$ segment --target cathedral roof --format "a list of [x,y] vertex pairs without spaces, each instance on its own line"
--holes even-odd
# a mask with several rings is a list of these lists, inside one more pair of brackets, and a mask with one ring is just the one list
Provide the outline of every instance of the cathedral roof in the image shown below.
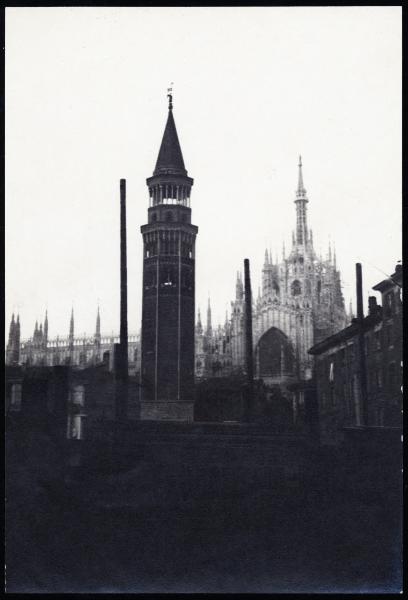
[[187,170],[185,169],[184,162],[176,128],[172,110],[173,109],[169,108],[168,118],[162,140],[155,168],[153,175],[156,176],[166,174],[187,175]]

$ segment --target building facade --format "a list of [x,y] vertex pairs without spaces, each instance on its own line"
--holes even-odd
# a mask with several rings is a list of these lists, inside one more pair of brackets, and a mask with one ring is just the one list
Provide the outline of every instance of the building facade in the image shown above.
[[[318,257],[314,249],[313,236],[307,221],[307,206],[308,200],[304,186],[301,157],[299,159],[298,185],[295,198],[296,214],[296,228],[293,233],[291,250],[287,256],[284,246],[281,260],[273,259],[271,253],[266,250],[262,276],[262,286],[259,290],[257,300],[252,299],[253,319],[253,337],[256,378],[261,379],[268,385],[288,386],[296,382],[311,380],[313,360],[308,351],[311,346],[331,334],[344,328],[348,320],[341,288],[340,275],[336,265],[336,257],[329,247],[327,258]],[[238,271],[236,283],[235,298],[231,303],[231,318],[226,320],[225,326],[214,331],[210,326],[204,332],[199,319],[196,329],[196,374],[198,378],[218,376],[245,371],[245,297],[242,276]]]
[[194,351],[195,289],[195,239],[199,228],[191,223],[190,195],[193,179],[187,175],[173,115],[172,98],[169,94],[169,108],[167,121],[153,176],[147,179],[149,194],[148,223],[141,227],[144,249],[141,348],[141,381],[142,387],[141,418],[149,420],[175,420],[192,421],[194,404]]
[[[369,313],[360,323],[356,318],[351,325],[313,346],[309,352],[315,359],[315,375],[320,434],[323,443],[335,445],[343,439],[343,429],[349,427],[401,427],[402,417],[402,266],[397,266],[396,271],[389,277],[372,288],[382,294],[382,306],[377,305],[375,296],[369,297]],[[360,351],[364,355],[361,361]]]
[[[22,365],[30,367],[39,366],[50,366],[69,365],[83,368],[103,363],[107,363],[110,370],[113,370],[114,362],[114,346],[120,342],[118,334],[105,335],[101,333],[101,323],[100,312],[98,307],[94,336],[76,336],[74,330],[74,314],[72,309],[70,320],[68,336],[49,338],[48,331],[48,314],[45,314],[44,324],[36,322],[32,338],[20,342],[20,325],[19,316],[15,322],[13,316],[10,325],[9,338],[6,351],[6,365]],[[134,375],[140,373],[140,334],[128,334],[128,343],[129,374]]]

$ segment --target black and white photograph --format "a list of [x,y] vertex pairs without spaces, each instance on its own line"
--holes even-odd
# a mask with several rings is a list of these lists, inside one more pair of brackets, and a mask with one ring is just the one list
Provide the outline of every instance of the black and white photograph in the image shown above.
[[94,593],[363,594],[402,593],[402,466],[403,329],[402,194],[402,6],[242,6],[220,7],[10,6],[5,11],[5,593]]

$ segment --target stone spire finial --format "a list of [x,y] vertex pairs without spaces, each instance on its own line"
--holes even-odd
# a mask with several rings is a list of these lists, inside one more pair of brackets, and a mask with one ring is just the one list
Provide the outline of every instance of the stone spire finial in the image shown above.
[[47,342],[48,338],[48,312],[47,309],[45,313],[44,324],[44,341]]
[[211,335],[212,331],[212,319],[211,314],[210,297],[208,297],[207,317],[207,324],[206,331],[207,335]]
[[306,190],[303,183],[302,164],[301,156],[299,156],[299,164],[298,185],[295,202],[296,206],[296,216],[297,220],[296,227],[296,241],[298,245],[307,246],[308,242],[308,233],[306,212],[307,210],[306,206],[308,202],[306,194]]
[[74,311],[72,306],[70,321],[69,334],[69,339],[73,341],[74,335]]
[[302,166],[302,159],[300,155],[299,156],[299,161],[298,166],[299,170],[298,175],[298,181],[297,196],[303,196],[306,194],[306,190],[304,187],[303,179]]
[[237,271],[236,291],[236,300],[242,300],[243,296],[243,286],[242,279],[241,275],[239,271]]
[[15,328],[15,318],[14,313],[13,311],[12,318],[10,323],[9,336],[9,344],[11,344],[14,338]]

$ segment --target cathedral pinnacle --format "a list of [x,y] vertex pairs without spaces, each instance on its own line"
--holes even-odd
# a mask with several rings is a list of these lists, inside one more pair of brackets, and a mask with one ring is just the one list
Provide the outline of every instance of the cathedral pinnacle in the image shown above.
[[74,313],[73,308],[72,306],[70,322],[69,335],[69,339],[72,340],[73,340],[74,334]]
[[299,170],[298,177],[298,183],[297,196],[303,196],[307,193],[304,187],[302,169],[302,159],[300,155],[299,156],[299,161],[298,166]]
[[296,244],[306,247],[308,243],[308,235],[306,211],[306,206],[308,202],[303,182],[302,165],[301,155],[299,158],[299,162],[298,187],[296,193],[296,200],[295,198],[297,220],[296,225]]
[[97,312],[96,323],[95,336],[95,340],[96,342],[100,341],[101,334],[100,329],[100,310],[99,305],[98,303]]
[[207,325],[206,332],[209,337],[212,333],[212,318],[211,313],[210,298],[208,298],[207,318]]

